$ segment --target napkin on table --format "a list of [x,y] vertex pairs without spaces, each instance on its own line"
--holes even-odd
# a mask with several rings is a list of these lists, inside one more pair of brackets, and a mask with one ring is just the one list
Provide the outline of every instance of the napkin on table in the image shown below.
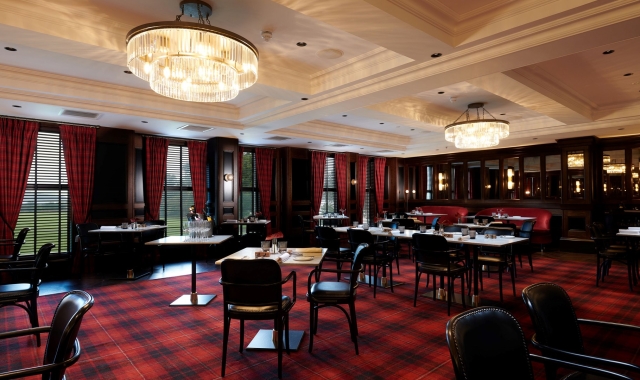
[[281,263],[287,261],[287,259],[291,256],[287,253],[283,253],[276,261]]

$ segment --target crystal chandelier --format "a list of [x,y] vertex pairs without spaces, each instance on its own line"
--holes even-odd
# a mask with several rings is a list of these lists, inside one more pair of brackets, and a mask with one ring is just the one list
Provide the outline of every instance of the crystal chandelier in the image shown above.
[[[488,111],[483,108],[484,103],[473,103],[468,105],[468,109],[459,116],[453,123],[445,127],[445,139],[450,142],[454,142],[457,148],[484,148],[498,145],[501,138],[505,138],[509,136],[509,121],[495,119]],[[472,120],[469,115],[469,109],[476,109],[477,118]],[[490,115],[493,119],[484,119],[484,112]],[[458,121],[463,115],[466,115],[466,121]],[[482,119],[479,111],[482,108]]]
[[[230,100],[236,97],[240,90],[248,88],[256,82],[258,73],[258,52],[255,46],[243,37],[229,31],[211,26],[208,19],[213,9],[206,3],[200,0],[185,0],[180,3],[182,13],[176,16],[176,21],[158,22],[141,25],[129,31],[126,38],[127,50],[127,64],[132,73],[150,83],[151,89],[161,95],[180,100],[200,102],[220,102]],[[181,22],[180,17],[186,14],[198,18],[198,23]]]

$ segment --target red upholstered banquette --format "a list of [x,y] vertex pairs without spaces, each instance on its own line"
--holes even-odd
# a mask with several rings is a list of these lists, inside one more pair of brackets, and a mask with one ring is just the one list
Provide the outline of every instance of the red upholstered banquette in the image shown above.
[[[423,213],[427,213],[446,214],[446,216],[440,216],[439,222],[446,220],[452,223],[456,223],[460,217],[461,222],[465,222],[468,211],[466,208],[457,206],[439,206],[427,205],[421,207]],[[425,218],[425,223],[430,224],[436,216],[431,217],[427,216]]]
[[[552,214],[548,210],[537,208],[514,208],[505,207],[501,208],[489,208],[479,211],[476,215],[490,216],[494,213],[497,213],[499,209],[510,216],[536,217],[536,221],[531,238],[531,242],[535,244],[552,244],[552,238],[550,228],[550,223]],[[522,225],[523,221],[509,221],[509,223],[513,223],[518,226]]]

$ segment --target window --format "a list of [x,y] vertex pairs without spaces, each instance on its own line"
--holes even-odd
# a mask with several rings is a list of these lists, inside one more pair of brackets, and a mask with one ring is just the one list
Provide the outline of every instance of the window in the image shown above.
[[375,194],[374,165],[374,160],[369,160],[367,164],[366,184],[365,195],[365,200],[363,210],[363,221],[371,224],[373,217],[373,212],[376,206]]
[[70,231],[68,185],[62,145],[59,133],[39,131],[37,139],[37,143],[28,179],[27,186],[16,228],[16,233],[26,227],[31,229],[21,250],[22,254],[35,254],[40,247],[47,243],[53,243],[57,245],[51,252],[69,252]]
[[320,209],[320,213],[334,213],[338,212],[337,207],[337,187],[336,182],[335,161],[334,157],[327,157],[326,160],[324,172],[324,178],[323,191]]
[[[179,146],[172,145],[168,146],[166,176],[160,208],[160,217],[166,221],[167,225],[167,236],[171,236],[182,235],[181,227],[183,222],[187,220],[188,209],[193,203],[193,192],[190,172],[188,148],[185,146]],[[195,210],[199,213],[203,210]]]
[[244,218],[250,215],[254,215],[256,211],[260,210],[260,203],[257,179],[257,169],[255,152],[248,152],[244,151],[242,159],[242,181],[241,186],[240,209],[239,217]]

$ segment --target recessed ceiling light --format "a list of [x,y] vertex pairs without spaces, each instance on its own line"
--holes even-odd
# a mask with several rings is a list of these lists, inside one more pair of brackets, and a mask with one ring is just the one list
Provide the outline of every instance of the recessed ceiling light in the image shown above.
[[382,122],[378,124],[382,125],[385,123]]
[[626,73],[622,76],[629,76],[633,75],[633,73]]
[[133,73],[129,70],[125,70],[124,73],[127,74],[131,74]]
[[360,148],[361,150],[365,148]]
[[240,135],[244,135],[244,133],[240,133]]
[[533,140],[537,140],[539,138],[533,138]]
[[624,130],[624,128],[618,128],[618,130]]
[[5,50],[13,52],[17,51],[18,50],[12,47],[5,47]]
[[307,98],[301,98],[301,100],[305,101],[309,99]]
[[300,47],[304,47],[307,46],[307,43],[305,42],[298,42],[296,45]]
[[22,106],[18,105],[12,105],[12,107],[17,108],[22,108]]
[[346,113],[345,115],[342,115],[342,117],[347,117]]
[[438,94],[443,94],[446,92],[442,91],[439,91]]
[[311,144],[313,142],[309,141],[308,144]]
[[412,127],[411,131],[415,131],[414,127],[413,129]]
[[147,121],[143,121],[145,120],[142,121],[140,122],[145,124],[149,122]]
[[433,58],[437,58],[442,56],[442,53],[435,53],[430,56]]
[[507,115],[505,113],[501,113],[500,115]]
[[607,50],[602,53],[602,54],[606,55],[611,54],[616,50]]

